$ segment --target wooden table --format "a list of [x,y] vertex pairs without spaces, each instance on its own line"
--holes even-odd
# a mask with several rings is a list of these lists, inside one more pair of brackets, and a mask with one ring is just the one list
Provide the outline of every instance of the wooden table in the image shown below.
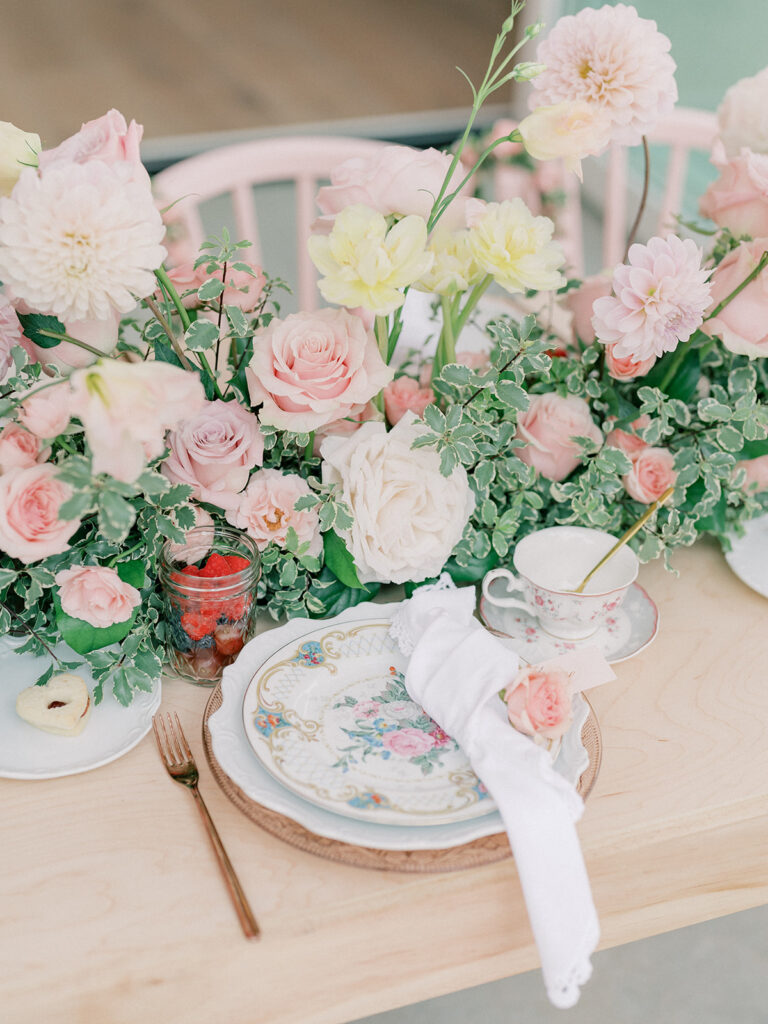
[[[199,731],[207,692],[172,680],[165,688],[164,707],[177,710],[201,766],[203,791],[264,931],[260,943],[243,941],[191,799],[164,775],[151,735],[120,761],[88,774],[45,782],[0,781],[0,1019],[6,1024],[203,1024],[332,1024],[528,970],[537,962],[513,861],[453,874],[414,876],[343,867],[295,850],[250,824],[223,796],[206,768]],[[661,630],[652,648],[617,668],[618,680],[591,693],[605,743],[602,771],[579,828],[602,925],[602,946],[612,946],[768,902],[768,604],[730,573],[716,545],[704,542],[675,556],[679,580],[656,564],[644,567],[640,579],[661,608]]]

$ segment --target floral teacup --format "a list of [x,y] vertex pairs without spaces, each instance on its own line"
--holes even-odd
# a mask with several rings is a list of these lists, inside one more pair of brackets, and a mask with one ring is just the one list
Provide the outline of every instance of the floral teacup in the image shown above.
[[[603,531],[575,526],[557,526],[543,529],[527,536],[516,546],[513,562],[517,575],[503,568],[493,570],[484,577],[482,591],[486,600],[498,606],[520,608],[537,618],[542,629],[556,637],[572,640],[584,639],[595,633],[611,612],[618,608],[638,573],[639,563],[636,555],[627,546],[621,547],[590,580],[582,594],[573,592],[586,575],[615,544],[616,538]],[[495,579],[505,579],[507,592],[521,591],[524,599],[504,597],[492,592],[491,585]]]

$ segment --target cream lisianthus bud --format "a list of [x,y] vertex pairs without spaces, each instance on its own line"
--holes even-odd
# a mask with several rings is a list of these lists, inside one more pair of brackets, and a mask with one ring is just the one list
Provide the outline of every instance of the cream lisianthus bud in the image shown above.
[[519,124],[518,129],[529,154],[539,160],[563,159],[567,169],[575,172],[581,180],[580,160],[587,156],[596,155],[604,150],[610,141],[611,129],[610,119],[600,107],[584,101],[565,102],[539,107]]
[[38,135],[34,133],[26,133],[9,122],[0,122],[0,197],[10,194],[23,168],[29,165],[36,166],[38,155],[41,149],[41,141]]

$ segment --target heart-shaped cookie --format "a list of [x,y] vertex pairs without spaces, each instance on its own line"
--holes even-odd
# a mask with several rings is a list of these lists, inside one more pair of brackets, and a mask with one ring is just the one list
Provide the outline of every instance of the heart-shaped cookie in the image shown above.
[[82,732],[90,714],[92,702],[87,686],[80,676],[70,673],[61,673],[51,677],[47,683],[41,686],[35,685],[20,691],[16,701],[16,712],[24,721],[37,728],[53,734],[75,736]]

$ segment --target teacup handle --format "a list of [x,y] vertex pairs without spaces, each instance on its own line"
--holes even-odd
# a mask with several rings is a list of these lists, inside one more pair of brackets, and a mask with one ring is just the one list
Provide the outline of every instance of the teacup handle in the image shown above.
[[505,579],[507,591],[522,590],[523,582],[507,569],[499,568],[488,572],[483,579],[482,588],[483,596],[491,603],[497,606],[518,608],[534,615],[535,611],[527,602],[517,599],[494,596],[489,592],[490,584],[497,579]]

